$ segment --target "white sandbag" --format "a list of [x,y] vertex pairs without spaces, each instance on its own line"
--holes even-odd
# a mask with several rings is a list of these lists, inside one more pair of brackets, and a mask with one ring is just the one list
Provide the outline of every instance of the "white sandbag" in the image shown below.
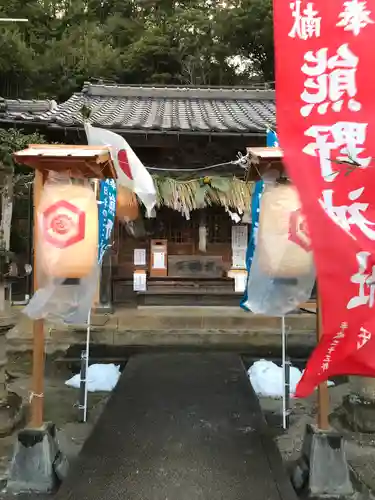
[[[263,359],[255,362],[248,370],[248,375],[254,390],[258,396],[277,398],[282,398],[284,393],[283,374],[283,368],[270,361]],[[292,397],[303,374],[298,368],[291,366],[290,369],[290,395]],[[329,380],[328,385],[333,386],[333,382]]]
[[[283,396],[284,389],[283,384],[283,372],[282,367],[277,366],[275,363],[263,359],[254,363],[248,370],[248,375],[251,383],[257,395],[268,397],[279,398]],[[295,367],[290,367],[290,387],[291,393],[294,393],[297,385],[302,375],[301,371]]]
[[[120,367],[113,364],[94,364],[89,366],[87,376],[87,388],[88,392],[111,392],[118,382],[120,375]],[[65,382],[66,385],[73,388],[79,388],[81,382],[80,373]]]

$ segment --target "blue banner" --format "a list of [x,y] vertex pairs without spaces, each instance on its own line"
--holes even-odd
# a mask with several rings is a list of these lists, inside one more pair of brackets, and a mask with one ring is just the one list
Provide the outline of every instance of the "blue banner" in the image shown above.
[[279,144],[278,139],[276,133],[272,130],[268,129],[267,132],[267,136],[266,143],[267,147],[279,147]]
[[[260,180],[256,182],[254,191],[251,202],[251,213],[252,219],[246,258],[246,266],[249,279],[251,265],[255,251],[257,231],[259,226],[260,204],[262,195],[264,188],[264,182]],[[276,133],[268,128],[266,143],[267,147],[278,147],[279,145]],[[249,311],[247,304],[248,301],[247,286],[246,287],[244,295],[240,305],[244,310]]]
[[98,206],[99,222],[98,262],[101,263],[105,252],[110,244],[111,239],[111,235],[114,225],[116,209],[116,199],[117,189],[115,180],[111,179],[107,179],[103,181],[100,181],[99,202]]
[[[248,276],[249,277],[251,265],[253,258],[255,250],[256,242],[256,235],[259,223],[260,203],[264,187],[264,184],[262,180],[256,182],[254,191],[252,195],[251,204],[251,215],[252,219],[246,256],[246,265]],[[249,311],[249,309],[247,306],[248,297],[247,290],[248,287],[246,286],[243,298],[240,305],[244,310]]]

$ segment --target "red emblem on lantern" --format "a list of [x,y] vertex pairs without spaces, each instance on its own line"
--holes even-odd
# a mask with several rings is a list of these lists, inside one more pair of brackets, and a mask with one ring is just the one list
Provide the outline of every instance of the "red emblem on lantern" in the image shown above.
[[301,209],[298,209],[290,213],[289,226],[289,231],[288,240],[298,245],[307,252],[311,251],[311,244],[306,221]]
[[46,241],[57,248],[63,249],[72,245],[84,239],[85,237],[85,230],[86,216],[84,212],[71,203],[64,200],[61,200],[49,206],[43,213],[43,236]]

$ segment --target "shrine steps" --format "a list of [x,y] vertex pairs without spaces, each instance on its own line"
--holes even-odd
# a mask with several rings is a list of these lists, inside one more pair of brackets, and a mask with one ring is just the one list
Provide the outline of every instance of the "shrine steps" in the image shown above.
[[[232,307],[172,306],[168,305],[163,307],[143,306],[136,308],[118,308],[111,314],[92,314],[91,339],[92,346],[98,346],[102,349],[126,349],[130,350],[168,348],[229,349],[239,352],[249,352],[266,358],[271,352],[278,356],[281,348],[281,318],[259,316],[244,312],[238,306]],[[317,317],[313,314],[302,313],[286,315],[286,327],[288,334],[288,348],[292,356],[307,357],[316,343],[315,325]],[[86,337],[86,328],[77,326],[59,326],[46,323],[45,329],[45,343],[46,353],[65,353],[73,346],[84,346]],[[7,333],[7,348],[9,352],[31,352],[33,337],[32,323],[27,317],[21,316],[16,326]]]
[[149,278],[147,284],[147,290],[143,292],[133,292],[133,280],[115,280],[113,288],[114,304],[133,304],[139,306],[194,306],[198,305],[207,306],[239,306],[243,293],[238,293],[234,291],[234,283],[233,279],[227,278],[200,278],[196,279],[188,278]]

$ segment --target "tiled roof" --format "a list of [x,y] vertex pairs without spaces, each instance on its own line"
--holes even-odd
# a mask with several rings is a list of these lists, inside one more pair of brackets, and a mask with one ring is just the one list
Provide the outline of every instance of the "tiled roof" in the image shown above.
[[83,105],[91,109],[91,122],[95,126],[126,132],[136,131],[143,132],[187,133],[196,132],[201,133],[246,134],[263,133],[268,126],[275,127],[275,114],[274,91],[226,88],[141,87],[92,84],[86,84],[82,92],[74,94],[69,100],[62,104],[54,111],[43,114],[41,119],[65,128],[82,126],[82,116],[80,111]]
[[13,122],[17,121],[24,122],[32,122],[38,120],[41,116],[45,116],[58,107],[55,101],[45,100],[29,100],[15,99],[17,100],[0,98],[0,122]]

